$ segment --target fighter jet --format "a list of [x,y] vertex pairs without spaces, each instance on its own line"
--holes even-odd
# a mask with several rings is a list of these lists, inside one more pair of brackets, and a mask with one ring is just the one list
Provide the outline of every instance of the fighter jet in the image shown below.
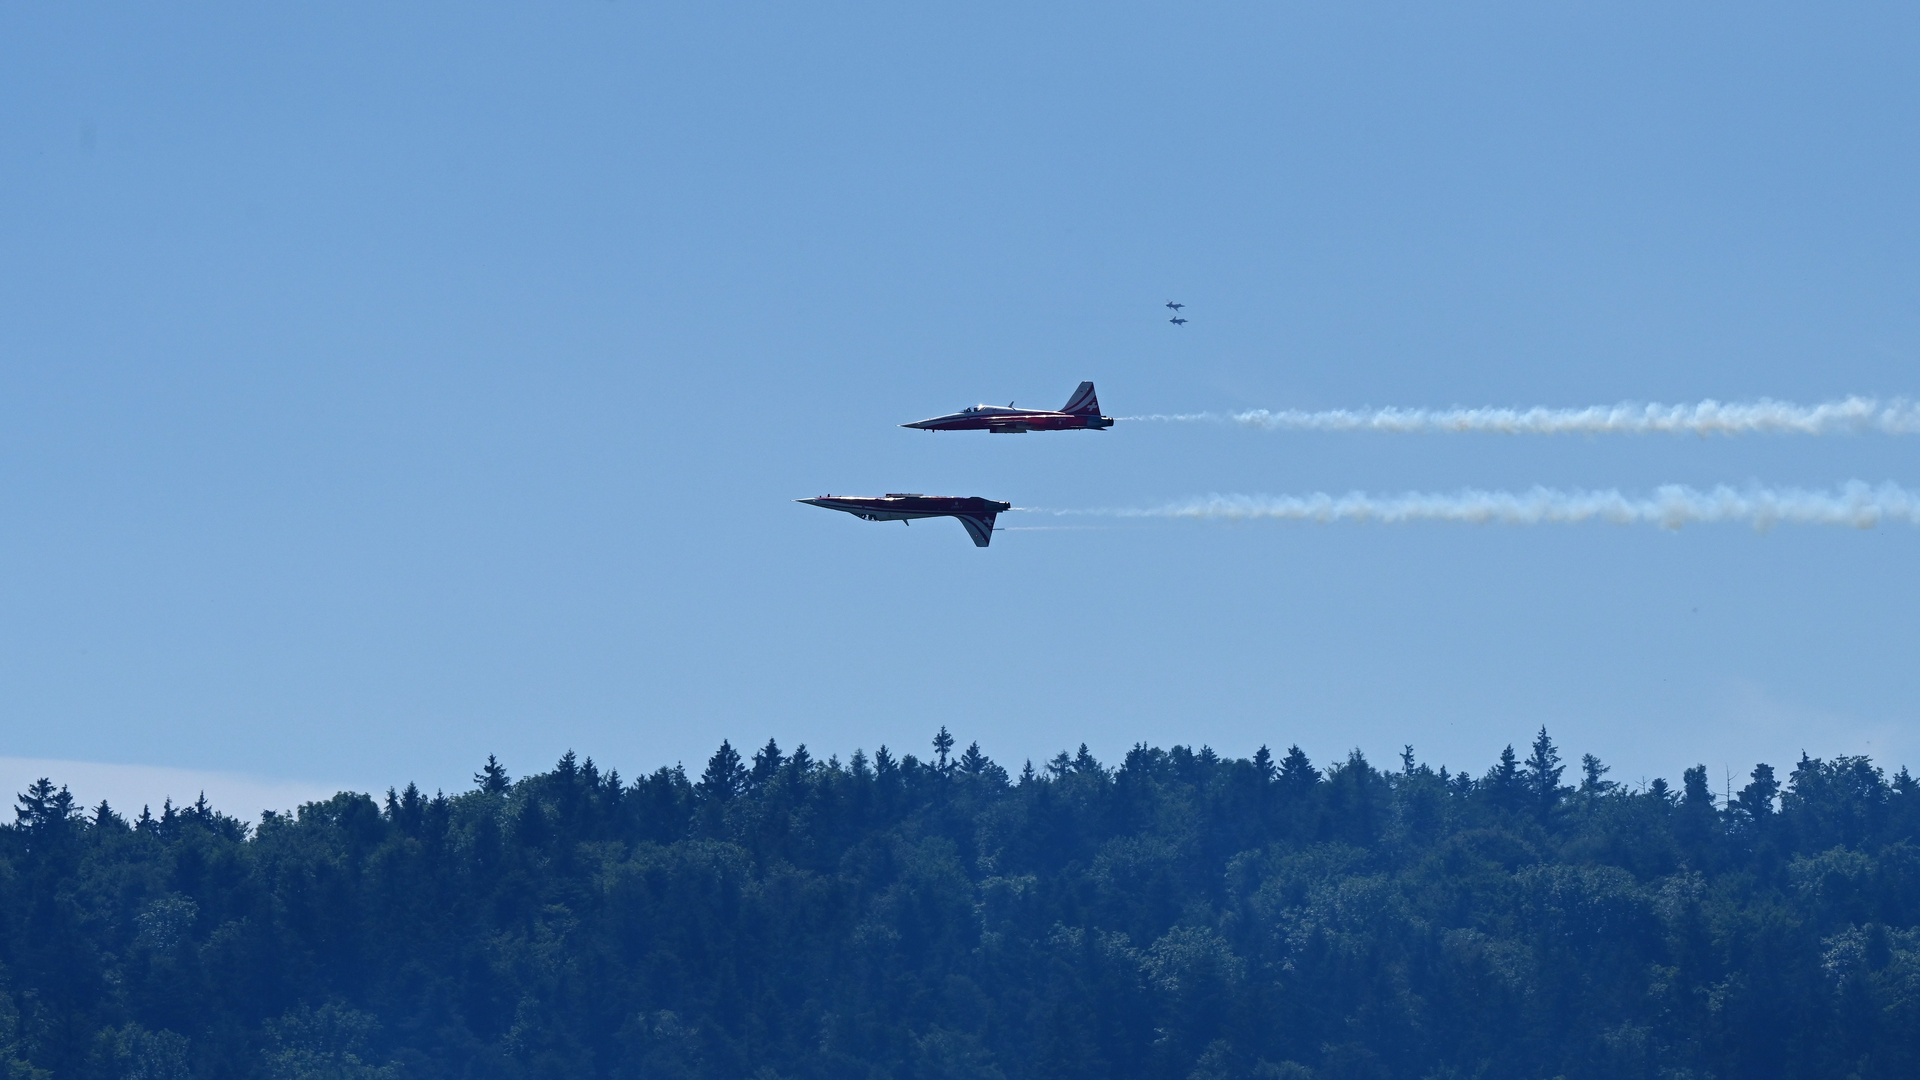
[[1175,325],[1184,325],[1189,321],[1181,317],[1175,316],[1168,321]]
[[1010,504],[977,497],[930,496],[914,493],[891,493],[880,497],[842,496],[829,495],[795,501],[849,513],[868,521],[901,521],[940,516],[955,517],[964,526],[976,546],[987,547],[990,542],[997,513],[1011,509]]
[[1165,304],[1167,308],[1171,309],[1177,314],[1185,305],[1180,303],[1170,301]]
[[984,405],[977,405],[958,412],[899,426],[931,431],[986,430],[992,433],[1023,433],[1031,431],[1087,429],[1102,430],[1113,426],[1113,418],[1101,415],[1093,383],[1088,381],[1081,383],[1068,402],[1058,411],[1021,409]]

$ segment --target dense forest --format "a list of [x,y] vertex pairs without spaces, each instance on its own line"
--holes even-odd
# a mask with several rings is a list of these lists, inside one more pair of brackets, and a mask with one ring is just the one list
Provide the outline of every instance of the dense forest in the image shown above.
[[1187,1078],[1920,1077],[1920,790],[1904,768],[1890,779],[1866,758],[1801,759],[1784,779],[1762,764],[1737,791],[1689,768],[1679,784],[1617,785],[1593,756],[1571,770],[1543,730],[1524,758],[1509,748],[1484,776],[1430,769],[1409,749],[1384,770],[1358,754],[1318,769],[1299,750],[1228,760],[1207,749],[1136,747],[1115,767],[1081,751],[1014,774],[940,730],[927,760],[881,751],[825,761],[769,743],[747,757],[724,743],[697,777],[666,767],[631,783],[569,753],[550,771],[514,780],[491,758],[464,793],[343,794],[247,825],[204,804],[124,815],[106,804],[87,810],[46,780],[20,795],[15,824],[0,829],[0,1080],[239,1078]]

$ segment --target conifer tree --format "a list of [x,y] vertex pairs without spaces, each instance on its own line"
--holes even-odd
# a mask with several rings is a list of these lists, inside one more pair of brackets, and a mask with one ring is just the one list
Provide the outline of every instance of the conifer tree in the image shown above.
[[759,790],[775,777],[786,759],[773,738],[769,738],[767,744],[753,755],[752,766],[749,777],[749,787],[753,790]]
[[1616,782],[1603,779],[1610,770],[1595,754],[1587,753],[1582,755],[1582,781],[1579,789],[1580,795],[1595,796],[1606,794],[1618,786]]
[[1311,764],[1307,756],[1297,745],[1291,745],[1283,761],[1278,776],[1282,789],[1293,795],[1303,797],[1320,782],[1320,774]]
[[991,763],[990,759],[983,753],[977,741],[971,743],[960,759],[959,764],[961,772],[971,776],[980,776]]
[[1093,775],[1100,774],[1104,771],[1098,762],[1090,752],[1085,742],[1080,744],[1074,760],[1074,771],[1084,775]]
[[1524,782],[1518,760],[1512,745],[1508,744],[1503,749],[1498,762],[1489,772],[1480,786],[1486,797],[1493,806],[1503,810],[1519,809],[1527,799],[1529,792]]
[[510,779],[504,767],[499,763],[494,755],[490,754],[485,765],[474,777],[477,789],[490,794],[498,794],[506,792],[510,786]]
[[1562,792],[1558,784],[1565,768],[1560,764],[1561,758],[1546,730],[1542,725],[1533,744],[1525,768],[1524,783],[1531,795],[1538,814],[1546,816],[1558,805]]
[[703,796],[711,800],[722,802],[728,801],[743,793],[748,785],[749,774],[738,753],[731,746],[725,739],[710,759],[697,788]]

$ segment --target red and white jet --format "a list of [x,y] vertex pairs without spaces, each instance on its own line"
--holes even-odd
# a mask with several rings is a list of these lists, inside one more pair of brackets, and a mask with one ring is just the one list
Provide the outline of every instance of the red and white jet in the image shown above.
[[979,405],[951,414],[899,426],[932,431],[986,430],[992,433],[1022,433],[1034,431],[1088,429],[1100,430],[1112,427],[1114,418],[1101,415],[1093,383],[1088,381],[1081,383],[1066,405],[1057,411],[1035,410]]
[[1011,509],[1010,504],[976,497],[929,496],[914,493],[894,493],[879,497],[841,496],[826,495],[816,498],[795,501],[849,513],[868,521],[901,521],[940,516],[955,517],[964,526],[976,545],[983,548],[989,545],[997,513]]

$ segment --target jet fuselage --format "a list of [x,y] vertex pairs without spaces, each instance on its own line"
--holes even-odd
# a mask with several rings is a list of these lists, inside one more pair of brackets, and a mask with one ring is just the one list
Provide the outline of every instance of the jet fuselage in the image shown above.
[[979,405],[958,412],[900,426],[932,431],[986,430],[991,433],[1023,433],[1029,431],[1070,430],[1101,430],[1113,426],[1114,419],[1101,414],[1093,382],[1084,381],[1060,410],[1038,410]]
[[848,513],[869,521],[911,520],[933,517],[954,517],[962,523],[977,546],[986,547],[990,541],[997,513],[1011,509],[1011,504],[977,497],[930,496],[912,493],[893,493],[878,497],[824,495],[820,497],[795,501]]
[[1030,431],[1089,429],[1104,429],[1113,425],[1114,419],[1105,416],[979,405],[962,411],[900,426],[935,431],[987,430],[991,433],[1022,433]]

